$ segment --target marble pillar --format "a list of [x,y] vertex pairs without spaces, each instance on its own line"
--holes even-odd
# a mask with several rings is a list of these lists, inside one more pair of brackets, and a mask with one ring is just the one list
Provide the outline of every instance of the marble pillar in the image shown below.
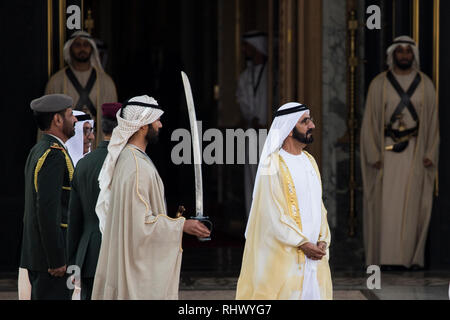
[[[328,211],[328,219],[332,234],[332,251],[330,263],[333,269],[364,268],[364,257],[362,227],[361,179],[359,160],[359,134],[355,138],[355,176],[358,187],[355,194],[356,233],[354,237],[349,237],[349,206],[350,202],[349,193],[350,156],[348,131],[347,126],[348,110],[347,99],[348,87],[347,78],[348,68],[346,47],[347,43],[347,0],[323,0],[323,81],[322,86],[323,96],[322,123],[317,124],[322,128],[322,167],[323,195],[324,203]],[[358,120],[364,103],[364,69],[362,64],[364,48],[364,1],[361,1],[357,10],[360,27],[357,33],[357,54],[360,60],[356,73],[356,116]]]
[[318,124],[322,130],[322,166],[323,196],[325,205],[328,211],[328,216],[330,227],[335,228],[337,224],[337,194],[347,191],[337,189],[338,180],[337,163],[348,160],[348,153],[344,152],[336,147],[339,139],[345,135],[347,128],[346,122],[347,114],[346,97],[347,93],[346,74],[347,76],[346,39],[346,1],[323,0],[323,89],[322,123]]

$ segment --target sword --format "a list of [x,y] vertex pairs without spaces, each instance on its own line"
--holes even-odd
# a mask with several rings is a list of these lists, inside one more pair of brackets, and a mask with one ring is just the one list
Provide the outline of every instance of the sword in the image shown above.
[[[188,111],[189,116],[192,140],[194,163],[195,182],[196,216],[190,218],[198,220],[205,224],[212,231],[212,223],[209,218],[203,216],[203,198],[202,175],[201,163],[202,161],[199,136],[196,115],[192,92],[189,80],[186,74],[182,70],[181,73],[184,87]],[[212,239],[208,237],[206,238],[199,238],[200,241],[207,241]]]

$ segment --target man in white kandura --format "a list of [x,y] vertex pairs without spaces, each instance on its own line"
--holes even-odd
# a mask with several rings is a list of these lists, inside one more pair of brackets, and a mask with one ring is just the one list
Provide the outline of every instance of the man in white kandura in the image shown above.
[[197,220],[187,220],[181,217],[174,219],[167,216],[166,202],[164,195],[164,186],[155,166],[145,152],[147,145],[156,142],[161,125],[160,118],[163,113],[156,100],[148,96],[141,96],[130,99],[117,113],[118,126],[114,129],[108,148],[108,152],[99,176],[100,192],[96,207],[100,229],[103,235],[93,288],[92,300],[107,299],[177,299],[182,253],[181,243],[183,231],[201,238],[209,236],[209,229]]
[[94,131],[94,120],[92,120],[90,115],[85,113],[81,111],[74,110],[73,113],[78,120],[75,126],[75,135],[66,142],[66,145],[74,166],[75,167],[80,159],[82,159],[85,155],[91,151],[92,142],[95,140]]
[[307,300],[324,299],[332,299],[332,288],[331,275],[328,262],[329,258],[330,232],[327,220],[327,213],[322,201],[322,190],[320,174],[314,158],[303,149],[313,141],[312,132],[315,127],[308,108],[298,103],[288,103],[278,109],[263,149],[254,188],[252,205],[246,231],[246,241],[241,271],[237,287],[236,299],[303,299]]
[[[257,130],[267,128],[267,112],[268,108],[267,91],[267,82],[268,76],[267,57],[268,53],[267,46],[267,35],[259,31],[246,32],[242,37],[242,47],[246,62],[246,69],[240,74],[236,95],[240,108],[244,122],[244,130],[251,128]],[[259,154],[257,149],[250,145],[250,141],[246,141],[245,146],[246,158],[244,168],[244,180],[245,202],[246,218],[249,214],[252,200],[252,195],[257,169],[257,158]]]

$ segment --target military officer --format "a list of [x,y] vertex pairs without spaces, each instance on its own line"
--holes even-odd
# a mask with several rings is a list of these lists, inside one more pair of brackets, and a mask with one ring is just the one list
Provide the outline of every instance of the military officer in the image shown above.
[[99,193],[98,177],[104,161],[108,153],[108,145],[113,129],[117,126],[116,113],[121,107],[121,103],[106,103],[102,105],[102,128],[104,139],[95,150],[88,154],[77,163],[72,182],[72,188],[69,205],[68,236],[68,255],[70,264],[78,265],[81,270],[81,300],[90,300],[101,243],[101,234],[99,228],[99,221],[95,209],[96,204]]
[[25,196],[24,225],[20,267],[28,270],[28,275],[31,285],[31,300],[47,299],[51,300],[70,299],[70,292],[66,283],[67,278],[66,273],[67,262],[66,247],[67,214],[70,192],[70,185],[74,171],[72,161],[66,149],[65,142],[75,134],[74,127],[77,121],[72,112],[73,101],[71,97],[61,94],[50,94],[32,101],[30,105],[39,128],[43,133],[42,137],[30,151],[25,167]]

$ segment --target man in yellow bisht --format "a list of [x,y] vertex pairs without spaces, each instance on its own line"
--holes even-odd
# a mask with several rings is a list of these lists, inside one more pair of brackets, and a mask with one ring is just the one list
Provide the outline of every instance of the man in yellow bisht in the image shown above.
[[238,281],[236,299],[264,299],[275,300],[302,299],[307,300],[332,299],[332,286],[329,259],[330,232],[327,220],[327,213],[322,201],[322,190],[320,174],[314,158],[303,149],[313,141],[312,131],[315,127],[308,108],[304,105],[297,103],[287,103],[277,110],[262,152],[255,182],[252,205],[245,235],[246,241],[240,276]]

